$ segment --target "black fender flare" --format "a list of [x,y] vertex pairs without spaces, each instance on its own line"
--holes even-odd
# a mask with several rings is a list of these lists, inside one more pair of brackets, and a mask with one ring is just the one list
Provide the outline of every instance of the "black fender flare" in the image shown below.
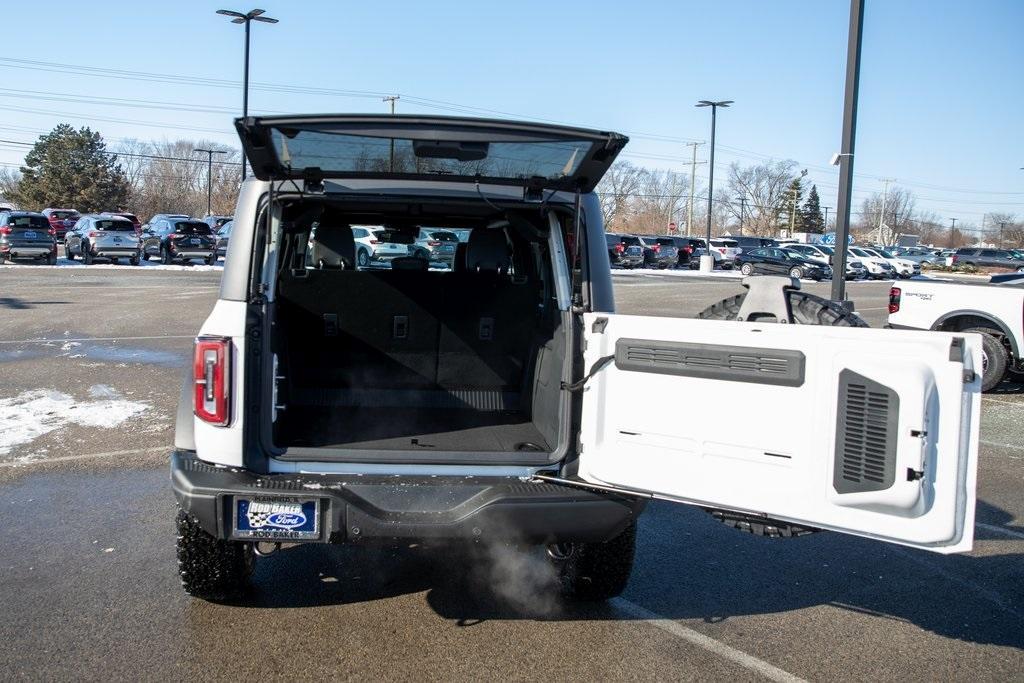
[[944,314],[934,322],[930,329],[934,331],[939,330],[946,323],[955,318],[968,316],[978,318],[986,321],[990,323],[1003,334],[1008,341],[1015,359],[1020,359],[1020,352],[1017,339],[1006,324],[1001,321],[990,314],[981,311],[968,309],[962,309],[949,312]]

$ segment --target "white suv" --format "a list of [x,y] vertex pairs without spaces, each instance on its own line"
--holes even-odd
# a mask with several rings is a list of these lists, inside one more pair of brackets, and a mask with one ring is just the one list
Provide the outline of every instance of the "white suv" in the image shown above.
[[[565,594],[580,599],[605,599],[624,590],[633,563],[637,517],[651,498],[699,506],[732,527],[768,536],[794,536],[823,528],[945,553],[972,548],[981,339],[975,334],[873,330],[838,305],[790,288],[790,278],[748,277],[751,295],[728,298],[693,319],[616,314],[597,184],[628,140],[619,134],[551,125],[431,116],[320,115],[238,119],[235,123],[254,174],[241,189],[218,300],[199,333],[180,401],[170,479],[179,504],[177,557],[184,590],[205,598],[225,597],[245,587],[257,558],[301,543],[482,543],[543,548]],[[358,269],[354,226],[381,225],[412,241],[422,223],[469,231],[464,256],[452,269],[429,269],[423,258],[396,257],[388,269]],[[795,413],[815,429],[778,429]]]

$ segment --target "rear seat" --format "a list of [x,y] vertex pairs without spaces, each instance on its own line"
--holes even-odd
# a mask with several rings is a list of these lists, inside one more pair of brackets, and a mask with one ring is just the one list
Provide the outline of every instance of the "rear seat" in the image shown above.
[[446,304],[444,314],[440,316],[437,383],[445,389],[486,389],[519,391],[522,385],[536,322],[538,295],[538,287],[532,284],[512,282],[508,275],[511,264],[511,257],[504,230],[478,229],[472,232],[465,250],[465,270],[448,275],[444,280],[443,300]]

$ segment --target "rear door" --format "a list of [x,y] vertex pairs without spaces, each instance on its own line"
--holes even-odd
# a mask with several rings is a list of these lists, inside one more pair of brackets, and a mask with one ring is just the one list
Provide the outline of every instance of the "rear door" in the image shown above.
[[629,139],[619,134],[572,127],[495,120],[432,116],[381,115],[327,115],[317,116],[252,117],[236,119],[235,125],[254,174],[261,180],[284,179],[315,181],[325,178],[383,178],[513,185],[531,188],[591,192]]
[[585,368],[600,368],[584,387],[579,476],[586,481],[704,507],[725,509],[942,552],[968,551],[972,545],[980,390],[981,350],[978,335],[816,326],[767,324],[585,313]]

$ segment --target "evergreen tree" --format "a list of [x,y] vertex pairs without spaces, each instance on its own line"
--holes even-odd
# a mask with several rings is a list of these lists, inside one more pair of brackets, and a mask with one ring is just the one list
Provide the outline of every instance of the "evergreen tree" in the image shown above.
[[107,153],[102,136],[86,127],[76,130],[68,124],[60,124],[48,134],[42,135],[25,158],[25,164],[21,169],[22,176],[11,198],[24,208],[39,210],[49,206],[74,208],[83,212],[114,210],[127,204],[130,191],[129,182],[114,157]]
[[[779,214],[779,229],[796,232],[803,232],[803,226],[802,214],[800,207],[803,196],[802,176],[797,176],[789,184],[786,191],[781,199],[781,204]],[[794,215],[794,206],[796,209]]]
[[803,232],[822,234],[826,228],[821,210],[820,201],[816,186],[812,184],[808,197],[802,208],[800,217]]

